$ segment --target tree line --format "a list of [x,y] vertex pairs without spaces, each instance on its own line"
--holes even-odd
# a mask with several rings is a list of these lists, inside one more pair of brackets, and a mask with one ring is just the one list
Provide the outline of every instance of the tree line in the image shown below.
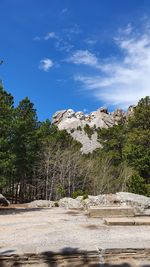
[[33,103],[27,97],[20,102],[17,107],[14,107],[14,97],[0,85],[0,192],[4,194],[13,203],[22,203],[31,201],[35,199],[57,200],[63,197],[76,197],[81,194],[85,197],[89,194],[96,195],[106,193],[113,193],[117,191],[128,191],[147,195],[149,194],[150,172],[150,98],[148,97],[140,100],[133,116],[126,122],[122,121],[117,125],[108,129],[97,129],[98,135],[98,139],[103,146],[92,153],[87,155],[83,155],[80,150],[81,144],[74,140],[66,130],[61,131],[47,119],[43,122],[38,121],[37,114]]

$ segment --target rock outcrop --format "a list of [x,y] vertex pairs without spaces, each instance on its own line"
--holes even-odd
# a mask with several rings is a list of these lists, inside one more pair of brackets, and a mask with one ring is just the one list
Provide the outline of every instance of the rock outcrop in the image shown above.
[[59,200],[58,205],[60,207],[62,207],[68,209],[89,209],[90,207],[97,206],[97,207],[104,206],[129,206],[134,208],[137,213],[143,213],[146,209],[146,211],[150,211],[150,198],[145,196],[140,195],[126,192],[118,192],[120,193],[112,194],[102,194],[95,196],[89,195],[87,199],[83,199],[82,195],[76,198],[77,199],[67,198],[68,197]]
[[64,197],[66,198],[60,199],[58,203],[59,207],[62,207],[68,209],[83,209],[84,207],[83,197],[81,196],[80,196],[75,199]]
[[10,205],[10,203],[1,193],[0,196],[0,205],[2,206],[6,206]]
[[145,196],[132,193],[124,192],[119,192],[115,194],[103,194],[96,196],[91,196],[89,195],[87,199],[84,200],[85,205],[87,208],[91,206],[115,205],[123,205],[121,206],[128,205],[134,207],[140,210],[149,209],[150,209],[150,198]]
[[[58,126],[59,130],[66,130],[72,135],[74,139],[78,141],[82,144],[82,149],[81,147],[82,152],[86,154],[91,152],[97,148],[101,147],[100,143],[97,140],[97,134],[96,129],[99,128],[108,128],[113,126],[117,124],[120,120],[125,119],[133,114],[134,110],[134,106],[130,106],[127,112],[122,111],[124,110],[118,109],[110,114],[106,108],[101,108],[96,111],[92,112],[89,114],[85,114],[81,111],[75,112],[74,110],[70,109],[59,111],[56,112],[53,116],[52,123]],[[90,136],[86,130],[88,126],[91,130]]]
[[43,200],[37,200],[33,201],[27,204],[28,207],[31,208],[50,208],[55,207],[55,205],[53,201]]
[[150,209],[150,198],[145,196],[132,193],[122,192],[118,192],[120,193],[116,193],[116,197],[117,201],[121,204],[131,205],[131,206],[139,208],[140,210],[149,209]]

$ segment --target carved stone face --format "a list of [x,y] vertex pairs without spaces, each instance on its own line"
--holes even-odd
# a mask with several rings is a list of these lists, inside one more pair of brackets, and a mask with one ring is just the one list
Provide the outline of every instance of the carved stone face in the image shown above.
[[92,119],[96,118],[96,116],[95,112],[91,112],[90,115],[91,120]]
[[68,109],[65,115],[67,119],[68,118],[71,118],[75,116],[75,112],[71,109]]
[[77,119],[84,119],[84,117],[85,117],[83,112],[80,111],[75,113]]
[[108,112],[107,108],[103,107],[102,107],[98,109],[98,111],[103,113],[108,114]]

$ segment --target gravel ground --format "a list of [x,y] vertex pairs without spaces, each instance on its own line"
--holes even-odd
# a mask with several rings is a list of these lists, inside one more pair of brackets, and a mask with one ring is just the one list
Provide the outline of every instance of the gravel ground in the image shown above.
[[102,219],[88,218],[83,211],[67,210],[63,208],[41,209],[25,209],[22,207],[15,210],[2,210],[0,214],[0,255],[31,253],[41,253],[47,251],[59,252],[61,250],[68,249],[73,249],[91,251],[97,251],[98,249],[115,248],[150,248],[150,226],[105,226]]

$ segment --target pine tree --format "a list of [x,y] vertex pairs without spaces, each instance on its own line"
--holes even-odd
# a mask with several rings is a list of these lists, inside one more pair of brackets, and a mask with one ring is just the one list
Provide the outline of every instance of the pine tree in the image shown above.
[[126,135],[126,127],[124,123],[119,123],[119,124],[114,126],[107,129],[99,129],[98,132],[98,138],[100,143],[102,144],[104,152],[105,152],[112,158],[114,165],[117,165],[121,163],[123,159],[123,149],[125,141]]
[[128,132],[126,140],[126,144],[124,148],[124,154],[129,164],[133,167],[138,171],[139,175],[143,177],[147,183],[150,183],[150,97],[146,97],[142,99],[141,99],[138,104],[135,110],[134,116],[130,118],[130,119],[128,123]]
[[0,86],[0,188],[4,187],[9,184],[12,177],[13,169],[14,168],[13,163],[12,144],[12,136],[13,112],[14,111],[13,106],[13,99],[12,95],[6,92],[2,86]]
[[19,198],[21,203],[25,201],[26,201],[27,196],[26,195],[26,185],[32,183],[33,172],[34,166],[36,160],[38,148],[37,136],[37,132],[38,125],[36,111],[33,104],[27,97],[20,102],[18,106],[15,110],[14,131],[14,141],[13,139],[14,147],[14,152],[16,157],[15,161],[16,169],[16,176],[18,181],[18,185],[20,189],[19,192]]

